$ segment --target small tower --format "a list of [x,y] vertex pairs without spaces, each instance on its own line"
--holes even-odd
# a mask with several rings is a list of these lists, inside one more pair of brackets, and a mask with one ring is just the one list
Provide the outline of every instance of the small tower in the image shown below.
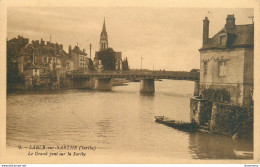
[[107,49],[108,47],[108,36],[107,35],[105,22],[105,18],[104,17],[103,27],[100,37],[100,51],[103,50]]

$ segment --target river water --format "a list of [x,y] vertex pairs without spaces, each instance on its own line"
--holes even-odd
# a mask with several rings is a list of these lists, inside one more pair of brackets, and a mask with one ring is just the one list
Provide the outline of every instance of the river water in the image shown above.
[[128,83],[128,86],[117,86],[112,88],[112,91],[106,92],[102,92],[91,90],[63,90],[48,92],[38,92],[22,94],[8,94],[7,99],[7,148],[17,148],[18,145],[26,146],[34,144],[55,145],[81,145],[85,146],[89,145],[96,146],[96,153],[101,153],[107,155],[118,155],[122,153],[131,153],[131,155],[136,155],[171,158],[176,159],[236,159],[232,149],[251,151],[253,150],[252,141],[242,139],[235,142],[229,137],[199,132],[188,133],[177,130],[155,122],[154,116],[159,115],[164,115],[176,120],[189,121],[189,106],[190,99],[193,95],[194,82],[190,81],[184,81],[164,80],[161,82],[155,81],[155,95],[143,95],[139,93],[140,83],[136,82]]

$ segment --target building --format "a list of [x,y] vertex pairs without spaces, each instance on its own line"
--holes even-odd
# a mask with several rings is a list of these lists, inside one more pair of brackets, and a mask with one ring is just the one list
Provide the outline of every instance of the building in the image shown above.
[[200,95],[204,96],[204,91],[209,89],[216,90],[226,90],[230,97],[229,103],[236,105],[248,105],[252,104],[252,92],[254,85],[254,24],[240,25],[235,25],[235,19],[234,15],[228,15],[226,19],[226,23],[224,27],[217,33],[211,38],[209,38],[209,21],[207,17],[203,20],[203,45],[201,49],[199,49],[200,53]]
[[89,70],[91,69],[90,64],[91,66],[90,61],[91,61],[87,56],[87,52],[86,54],[85,49],[81,50],[78,46],[76,46],[72,49],[71,50],[71,46],[69,46],[69,56],[73,61],[74,66],[74,70]]
[[105,51],[109,49],[111,50],[112,49],[113,55],[114,53],[115,60],[114,65],[115,63],[115,70],[122,70],[122,53],[120,52],[114,52],[112,48],[110,48],[108,46],[108,35],[106,29],[105,19],[104,18],[103,27],[100,35],[99,50],[100,51],[96,51],[94,61],[94,68],[99,71],[103,71],[100,68],[102,64],[102,68],[106,69],[106,67],[104,67],[106,64],[106,62],[102,62],[100,63],[101,58],[99,57],[100,53]]
[[24,47],[29,43],[29,39],[27,38],[25,38],[19,35],[17,38],[14,38],[8,41],[7,39],[7,80],[9,88],[12,84],[23,82],[23,77],[20,76],[18,72],[19,65],[18,62],[20,49]]
[[[45,45],[45,41],[41,39],[41,41],[37,40],[33,41],[25,46],[19,53],[18,62],[18,68],[19,74],[25,78],[26,85],[29,85],[29,82],[33,85],[31,86],[37,86],[45,88],[60,88],[64,84],[66,77],[66,71],[73,71],[73,61],[69,57],[67,53],[63,49],[63,45],[57,43],[55,44],[48,41]],[[36,73],[38,75],[31,75]],[[31,80],[35,82],[30,82]]]

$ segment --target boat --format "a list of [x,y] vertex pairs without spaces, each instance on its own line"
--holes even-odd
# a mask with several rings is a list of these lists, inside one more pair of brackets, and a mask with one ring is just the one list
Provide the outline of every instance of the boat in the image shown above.
[[253,159],[253,152],[249,151],[238,151],[234,149],[233,151],[236,156],[240,159]]
[[197,129],[198,127],[198,126],[192,123],[180,121],[173,120],[168,118],[164,116],[155,116],[156,121],[155,119],[155,121],[159,123],[164,124],[171,127],[185,131],[192,131]]

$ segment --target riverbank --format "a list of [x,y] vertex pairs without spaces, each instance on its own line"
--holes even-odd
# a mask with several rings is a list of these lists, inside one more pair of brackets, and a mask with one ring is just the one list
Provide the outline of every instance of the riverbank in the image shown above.
[[[83,86],[75,84],[71,84],[70,86],[64,85],[63,85],[60,87],[54,87],[56,88],[50,87],[41,87],[37,86],[28,88],[23,84],[19,83],[15,83],[9,84],[7,86],[7,93],[21,93],[35,91],[35,92],[40,91],[48,91],[46,92],[62,90],[73,89],[91,90],[93,90],[95,85],[94,80],[90,80],[86,86],[86,84]],[[111,79],[111,85],[112,87],[117,86],[126,86],[130,81],[126,79],[113,78],[115,79]]]

